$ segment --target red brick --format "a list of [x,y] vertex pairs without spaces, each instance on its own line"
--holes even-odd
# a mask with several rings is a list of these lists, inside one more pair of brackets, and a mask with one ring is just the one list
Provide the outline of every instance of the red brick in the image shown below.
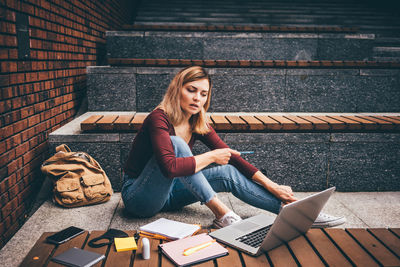
[[7,167],[8,171],[8,175],[10,175],[19,169],[22,168],[23,164],[23,162],[22,158],[18,158],[16,159],[10,163],[9,163]]
[[18,204],[18,200],[16,197],[9,202],[2,208],[1,209],[2,218],[6,218],[13,210],[17,208]]
[[29,149],[29,142],[26,142],[16,147],[15,152],[15,156],[18,157],[22,155],[28,151]]

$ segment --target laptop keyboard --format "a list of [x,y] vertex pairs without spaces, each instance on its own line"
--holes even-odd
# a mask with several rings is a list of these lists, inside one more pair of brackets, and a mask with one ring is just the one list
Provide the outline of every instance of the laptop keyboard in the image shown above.
[[236,240],[252,247],[257,248],[260,246],[266,235],[270,229],[272,225],[272,224],[268,226],[267,226],[255,231],[245,235],[236,238]]

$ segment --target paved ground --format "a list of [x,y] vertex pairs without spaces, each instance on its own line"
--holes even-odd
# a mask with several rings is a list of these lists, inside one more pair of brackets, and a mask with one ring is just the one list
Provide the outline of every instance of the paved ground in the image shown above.
[[[124,214],[120,193],[115,193],[109,202],[99,205],[69,209],[60,208],[47,199],[0,252],[0,261],[3,266],[18,266],[21,261],[43,232],[56,231],[72,225],[83,228],[89,231],[94,230],[105,230],[109,228],[115,228],[123,230],[137,229],[141,225],[162,217],[190,223],[199,223],[206,227],[211,227],[213,215],[206,207],[199,204],[190,205],[177,212],[161,213],[154,217],[147,219],[130,218]],[[333,215],[344,215],[347,219],[347,223],[340,228],[358,228],[365,227],[384,228],[389,227],[400,228],[400,192],[376,192],[344,193],[336,192],[329,201],[324,211]],[[244,218],[266,211],[251,207],[227,193],[219,194],[221,199],[237,213]],[[312,193],[294,193],[300,199]]]

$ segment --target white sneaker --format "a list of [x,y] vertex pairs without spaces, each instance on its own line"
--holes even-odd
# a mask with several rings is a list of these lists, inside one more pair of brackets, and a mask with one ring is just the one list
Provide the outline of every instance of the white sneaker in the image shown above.
[[315,221],[312,226],[312,228],[321,228],[332,227],[340,225],[346,222],[346,219],[343,217],[337,217],[323,213],[321,212]]
[[218,219],[214,219],[213,224],[214,227],[217,228],[222,228],[230,225],[240,221],[242,220],[240,216],[239,216],[235,213],[232,211],[227,212],[222,218]]

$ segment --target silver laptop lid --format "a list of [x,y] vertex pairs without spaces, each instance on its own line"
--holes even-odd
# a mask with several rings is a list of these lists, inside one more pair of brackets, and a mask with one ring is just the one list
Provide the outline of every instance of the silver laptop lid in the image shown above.
[[331,187],[331,188],[307,197],[298,201],[283,206],[279,214],[275,220],[272,226],[261,245],[260,249],[266,251],[272,249],[301,235],[308,231],[331,195],[334,191],[336,187]]

